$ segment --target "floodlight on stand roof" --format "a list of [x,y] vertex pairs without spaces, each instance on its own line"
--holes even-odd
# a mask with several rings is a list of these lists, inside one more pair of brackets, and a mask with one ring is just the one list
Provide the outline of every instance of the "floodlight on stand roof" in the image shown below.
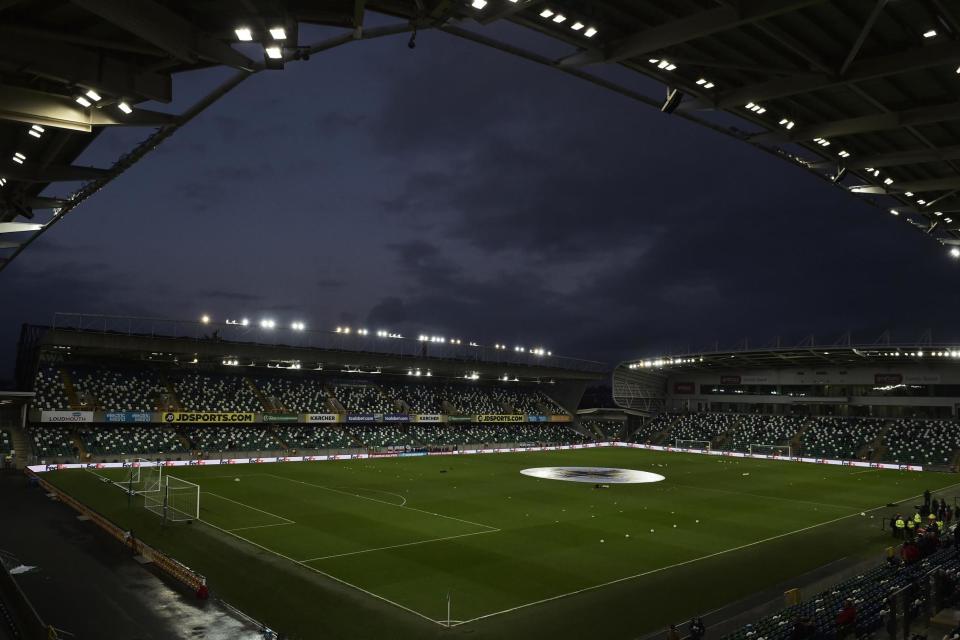
[[117,106],[119,110],[128,115],[132,112],[132,108],[126,101],[120,101]]
[[558,23],[558,24],[563,22],[567,19],[565,15],[561,13],[558,13],[552,18],[553,22]]
[[247,42],[252,41],[253,37],[251,29],[247,27],[239,27],[235,29],[235,33],[239,41]]
[[286,33],[285,28],[281,26],[277,26],[269,29],[269,33],[274,40],[285,40],[287,36]]
[[840,150],[837,155],[843,158],[846,158],[850,156],[850,153],[845,150]]
[[263,48],[267,56],[272,59],[278,59],[282,58],[282,49],[278,46],[270,46]]
[[890,209],[889,211],[892,215],[897,216],[899,216],[899,212],[895,209]]
[[570,26],[571,29],[575,31],[579,31],[583,29],[585,25],[582,22],[576,21]]
[[86,97],[95,102],[99,102],[102,98],[95,90],[91,89],[85,93]]
[[543,18],[549,18],[554,15],[553,11],[549,9],[545,9],[538,15]]
[[887,185],[893,184],[894,180],[892,178],[888,177],[886,178],[885,178],[883,182]]
[[929,30],[923,33],[923,37],[928,39],[937,36],[937,31],[934,29],[929,29]]
[[487,6],[487,0],[472,0],[471,5],[474,9],[481,10]]
[[904,195],[908,197],[912,197],[914,194],[913,192],[909,191],[905,192]]
[[27,130],[29,135],[38,139],[41,138],[41,133],[33,129]]
[[[591,38],[597,33],[597,29],[593,27],[588,27],[584,33],[584,37]],[[960,73],[960,68],[958,68],[958,73]]]
[[81,95],[81,96],[76,96],[75,101],[84,107],[90,107],[91,103],[86,97]]
[[23,163],[26,158],[26,156],[19,152],[17,152],[12,156],[12,160],[18,164],[23,164]]

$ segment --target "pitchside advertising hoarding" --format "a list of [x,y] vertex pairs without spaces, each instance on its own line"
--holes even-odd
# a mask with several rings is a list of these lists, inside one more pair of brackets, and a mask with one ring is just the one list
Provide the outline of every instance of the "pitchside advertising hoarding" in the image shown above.
[[411,417],[407,414],[401,414],[392,413],[388,414],[383,414],[383,422],[411,422]]
[[525,422],[525,415],[521,414],[482,414],[476,416],[476,421],[479,423],[521,423]]
[[[822,459],[802,457],[788,457],[727,451],[703,450],[619,442],[606,442],[540,447],[490,449],[474,449],[427,453],[427,455],[464,455],[521,452],[551,451],[607,447],[621,447],[643,449],[666,452],[678,452],[707,455],[819,464],[838,465],[889,470],[922,471],[923,466],[865,462],[861,461]],[[373,456],[366,453],[307,456],[272,457],[264,458],[243,458],[165,461],[156,463],[166,467],[249,464],[257,464],[279,462],[302,462],[367,459],[374,457],[399,457],[402,452],[388,452]],[[67,469],[87,469],[91,463],[60,463],[35,465],[27,467],[31,471],[37,473]],[[121,468],[128,464],[122,462],[96,463],[96,468]]]
[[548,422],[548,416],[544,415],[533,414],[529,414],[527,417],[527,422]]
[[372,423],[377,421],[377,414],[348,414],[346,417],[346,422],[351,423]]
[[150,412],[138,412],[121,411],[117,412],[108,412],[104,413],[104,421],[108,423],[149,423],[153,421],[153,414]]
[[416,414],[412,417],[414,422],[425,423],[440,423],[444,421],[442,414]]
[[41,411],[41,422],[60,423],[88,423],[94,421],[94,412],[90,411]]
[[454,423],[468,423],[474,421],[474,416],[449,415],[447,418],[447,422]]
[[255,423],[256,413],[205,412],[168,412],[163,414],[163,422],[168,423]]
[[299,414],[279,413],[265,413],[261,415],[262,422],[299,422]]
[[550,415],[550,422],[571,422],[572,420],[571,416],[565,415]]
[[304,421],[307,423],[336,423],[340,421],[340,417],[339,414],[321,413],[323,414],[304,414]]

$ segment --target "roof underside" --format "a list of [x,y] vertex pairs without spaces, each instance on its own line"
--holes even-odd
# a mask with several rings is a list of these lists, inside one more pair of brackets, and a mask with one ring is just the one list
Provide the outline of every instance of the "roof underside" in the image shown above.
[[806,346],[802,347],[715,352],[641,359],[621,363],[618,368],[665,375],[685,371],[705,371],[761,369],[875,366],[904,365],[923,365],[929,367],[946,364],[960,364],[960,345],[905,345],[873,344],[858,346]]
[[[960,245],[960,8],[954,0],[507,0],[285,1],[171,0],[162,4],[148,0],[0,0],[0,195],[0,270],[36,237],[250,75],[270,71],[344,44],[420,29],[436,29],[548,66],[758,147],[874,204],[886,215],[892,210],[913,228],[945,245]],[[145,127],[144,140],[109,167],[76,166],[75,161],[107,126]],[[216,66],[234,69],[236,74],[182,113],[163,111],[174,98],[174,74]],[[512,22],[569,47],[566,55],[550,58],[524,45],[493,39],[484,26],[499,21]],[[317,43],[300,42],[299,24],[314,24],[344,28],[343,34]],[[364,27],[368,11],[395,18],[393,25]],[[237,26],[251,27],[253,43],[238,44]],[[282,25],[288,38],[275,42],[267,30]],[[85,107],[76,100],[92,89],[97,97]],[[279,45],[281,58],[268,58],[264,47]],[[646,76],[633,83],[625,70]],[[651,89],[650,78],[667,88]]]

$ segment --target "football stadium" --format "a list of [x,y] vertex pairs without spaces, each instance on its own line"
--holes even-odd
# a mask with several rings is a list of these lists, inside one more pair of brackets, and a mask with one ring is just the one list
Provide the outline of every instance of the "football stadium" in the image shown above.
[[[960,6],[950,0],[493,0],[295,1],[0,0],[0,279],[75,249],[86,257],[38,269],[54,296],[8,282],[0,322],[18,315],[13,381],[0,390],[0,639],[581,638],[695,640],[959,639],[960,631],[960,340],[852,337],[676,349],[662,344],[701,341],[712,319],[688,301],[702,297],[747,329],[760,308],[783,307],[780,331],[797,330],[785,302],[816,309],[835,332],[849,319],[844,307],[879,301],[881,311],[928,301],[952,310],[957,288],[925,286],[911,265],[880,263],[887,271],[851,268],[809,250],[830,276],[809,300],[793,290],[810,265],[779,264],[777,250],[746,270],[726,266],[739,249],[720,238],[708,272],[731,271],[746,297],[727,300],[701,275],[681,281],[694,251],[672,237],[637,238],[633,252],[658,256],[656,277],[629,289],[610,275],[618,304],[603,306],[569,282],[600,288],[585,262],[558,265],[563,287],[546,286],[499,249],[505,234],[462,253],[476,271],[504,262],[495,286],[466,279],[427,242],[431,225],[419,218],[441,186],[474,177],[442,174],[438,157],[410,159],[415,206],[380,198],[377,213],[421,234],[407,245],[358,216],[349,234],[318,214],[310,228],[262,230],[240,214],[208,235],[170,221],[175,234],[200,237],[204,252],[151,251],[146,227],[124,220],[122,274],[79,289],[79,278],[111,261],[75,241],[77,215],[123,187],[122,174],[161,176],[158,155],[188,127],[219,126],[229,154],[242,155],[236,122],[217,110],[258,78],[292,75],[286,98],[315,88],[297,70],[378,40],[442,59],[433,34],[608,94],[696,129],[657,153],[698,154],[699,136],[728,140],[807,178],[807,190],[837,193],[953,265],[960,256]],[[395,271],[422,278],[363,314],[370,291],[325,277],[285,305],[242,288],[284,289],[295,269],[326,277],[344,266],[308,262],[326,251],[348,250],[347,267],[388,290],[395,284],[373,255],[410,255]],[[236,170],[230,186],[169,187],[169,209],[188,190],[198,221],[234,188],[269,194],[270,216],[293,195],[269,183],[303,167],[264,149],[268,162],[256,176]],[[458,134],[475,93],[463,92],[464,111],[433,107],[436,96],[414,95],[414,111],[431,113],[444,146],[462,154]],[[547,254],[587,252],[592,238],[551,245],[569,221],[559,214],[531,234]],[[336,182],[343,167],[365,174],[361,192],[398,177],[344,152],[343,165],[324,167]],[[230,290],[204,289],[199,313],[177,296],[221,267],[230,271]],[[251,103],[239,105],[256,146],[280,129]],[[531,320],[576,309],[542,339],[475,336],[533,334]],[[583,148],[574,165],[594,180],[617,163]],[[860,220],[843,253],[882,253]],[[663,187],[713,202],[731,198],[720,185]],[[522,152],[497,145],[491,161],[532,171]],[[469,200],[483,201],[513,185],[480,178]],[[192,172],[210,150],[199,142],[172,162]],[[340,129],[372,127],[365,114],[316,121]],[[318,239],[307,252],[286,247],[282,231]],[[340,309],[338,322],[306,321],[304,309]],[[601,258],[607,275],[626,269],[613,248]],[[229,238],[261,234],[256,252],[243,252]],[[145,263],[160,263],[167,278],[138,280]],[[320,177],[301,170],[299,180],[326,196]],[[765,177],[736,176],[741,197]],[[674,333],[650,329],[661,307]],[[386,75],[398,73],[396,60],[374,59]],[[425,294],[429,271],[443,295]],[[871,312],[865,332],[888,319]],[[668,260],[650,246],[670,245]]]

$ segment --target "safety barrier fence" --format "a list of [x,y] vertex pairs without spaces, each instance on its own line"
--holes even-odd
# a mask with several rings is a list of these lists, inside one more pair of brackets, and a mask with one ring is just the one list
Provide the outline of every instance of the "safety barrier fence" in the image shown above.
[[171,557],[139,540],[104,517],[37,475],[33,469],[28,468],[27,474],[38,482],[49,493],[53,495],[61,502],[69,506],[98,526],[105,532],[131,548],[132,552],[139,555],[148,560],[167,574],[196,592],[206,585],[206,578]]
[[[8,613],[13,616],[6,621],[12,624],[20,636],[26,640],[55,640],[60,637],[52,626],[45,624],[13,577],[4,566],[0,563],[0,612],[2,612],[4,603],[8,603],[13,610]],[[0,619],[0,625],[5,625],[4,621]]]

